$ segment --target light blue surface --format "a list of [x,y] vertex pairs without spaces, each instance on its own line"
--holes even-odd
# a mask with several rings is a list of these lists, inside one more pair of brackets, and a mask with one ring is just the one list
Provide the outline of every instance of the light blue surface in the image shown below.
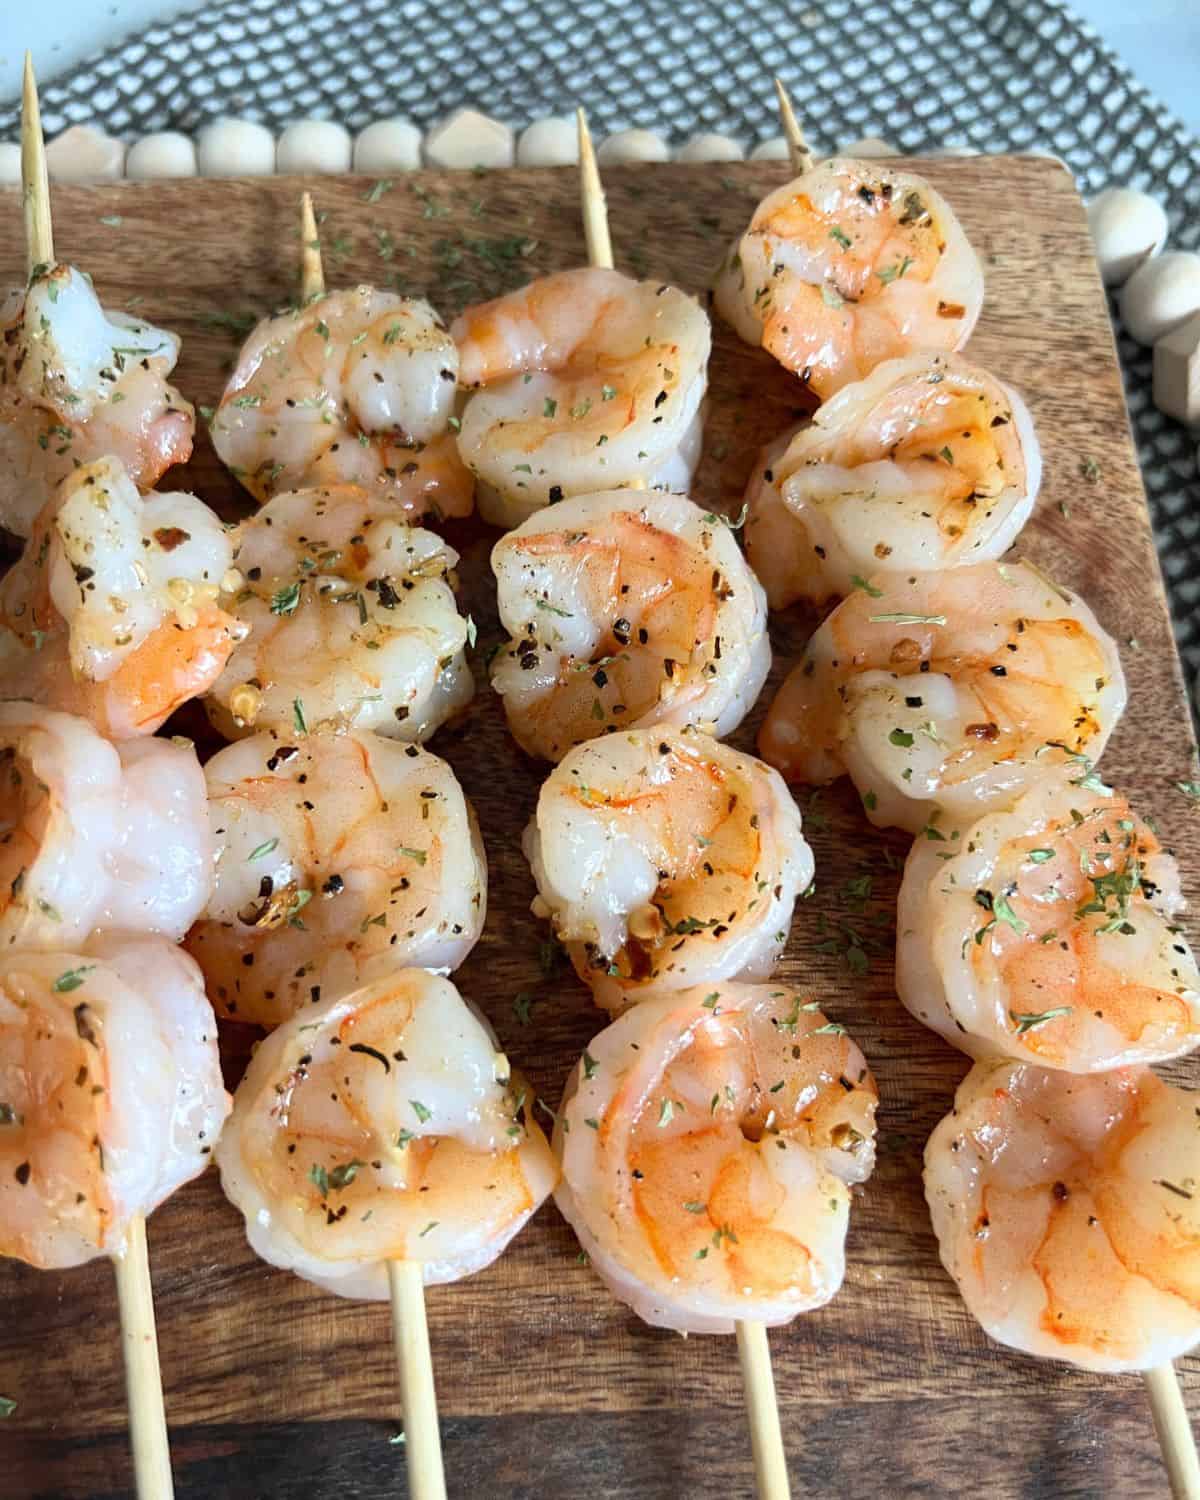
[[[47,80],[144,27],[149,22],[204,8],[193,3],[173,3],[167,0],[58,0],[53,5],[28,6],[21,0],[0,0],[0,97],[10,97],[18,90],[23,50],[31,48],[40,79]],[[1141,81],[1195,134],[1200,136],[1200,0],[1073,0],[1075,13],[1090,23]],[[458,101],[446,99],[447,108]]]

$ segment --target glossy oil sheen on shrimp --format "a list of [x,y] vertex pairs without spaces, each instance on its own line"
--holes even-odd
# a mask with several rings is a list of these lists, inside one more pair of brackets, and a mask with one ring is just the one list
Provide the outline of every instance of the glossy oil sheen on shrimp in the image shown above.
[[545,782],[523,844],[539,888],[534,910],[549,917],[598,1004],[615,1012],[653,995],[705,982],[767,976],[786,944],[794,903],[813,878],[813,856],[801,830],[801,814],[779,776],[767,766],[693,729],[654,728],[607,736],[572,750]]
[[725,520],[681,496],[610,491],[565,501],[536,513],[497,543],[492,553],[501,619],[511,638],[493,666],[493,685],[502,696],[510,729],[524,750],[557,762],[574,745],[618,730],[696,724],[720,736],[730,734],[753,705],[771,665],[765,599]]
[[711,334],[708,317],[693,297],[666,284],[634,281],[610,269],[581,268],[548,275],[515,292],[468,310],[451,326],[461,357],[460,380],[472,393],[463,411],[459,445],[464,460],[478,478],[480,513],[491,523],[512,528],[544,505],[569,497],[636,483],[685,491],[700,453],[700,406],[706,387]]
[[496,1258],[549,1194],[559,1174],[549,1146],[532,1116],[532,1096],[498,1048],[490,1028],[447,980],[409,968],[291,1019],[260,1045],[241,1084],[217,1153],[224,1190],[244,1215],[249,1242],[261,1257],[345,1297],[387,1299],[389,1260],[420,1261],[425,1283],[451,1282],[479,1270]]
[[648,1322],[684,1332],[729,1333],[738,1319],[781,1324],[828,1301],[841,1285],[851,1185],[867,1179],[874,1165],[876,1088],[863,1055],[840,1026],[826,1021],[812,997],[782,984],[719,983],[644,1001],[592,1039],[567,1087],[553,1140],[564,1167],[556,1199],[606,1286]]
[[877,162],[835,158],[821,162],[762,201],[722,267],[715,286],[715,306],[747,342],[764,347],[824,401],[851,382],[867,376],[880,362],[921,351],[948,352],[961,348],[973,330],[983,302],[983,269],[952,209],[930,184],[912,173]]
[[1029,563],[993,563],[930,572],[872,574],[829,615],[776,695],[758,738],[763,757],[791,780],[822,784],[848,772],[873,823],[919,832],[937,809],[956,819],[1009,801],[1039,772],[1048,746],[1097,761],[1126,705],[1126,684],[1116,645],[1083,600],[1054,583]]

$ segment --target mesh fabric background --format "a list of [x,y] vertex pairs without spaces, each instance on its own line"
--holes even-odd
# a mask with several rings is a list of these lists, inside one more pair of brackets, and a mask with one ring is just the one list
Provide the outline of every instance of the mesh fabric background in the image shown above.
[[[42,110],[47,134],[90,119],[125,137],[169,127],[192,132],[219,115],[237,113],[279,128],[300,116],[334,117],[355,131],[381,116],[403,115],[424,129],[456,104],[472,104],[516,126],[585,103],[596,135],[634,124],[655,129],[679,142],[697,130],[720,130],[750,143],[777,132],[770,75],[785,76],[814,148],[827,150],[854,136],[877,132],[912,154],[954,142],[983,151],[1051,151],[1066,160],[1087,195],[1114,181],[1144,187],[1169,205],[1173,247],[1200,249],[1200,147],[1128,73],[1091,30],[1053,0],[940,0],[924,4],[901,0],[835,0],[786,7],[764,0],[505,0],[449,7],[422,0],[219,0],[194,13],[154,27],[43,89]],[[1200,669],[1200,493],[1195,440],[1151,404],[1150,353],[1120,335],[1128,398],[1181,649],[1192,680]],[[0,105],[0,137],[17,138],[17,101]]]

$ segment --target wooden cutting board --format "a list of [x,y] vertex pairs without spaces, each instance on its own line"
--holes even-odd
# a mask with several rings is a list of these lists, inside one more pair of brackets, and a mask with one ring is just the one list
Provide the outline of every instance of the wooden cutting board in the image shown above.
[[[905,839],[872,832],[845,784],[800,798],[817,861],[818,895],[798,909],[784,968],[861,1042],[881,1086],[879,1166],[853,1212],[845,1288],[832,1304],[771,1336],[795,1494],[956,1496],[964,1487],[998,1497],[1164,1494],[1165,1482],[1140,1381],[1092,1376],[1004,1351],[984,1338],[939,1265],[918,1176],[924,1139],[948,1107],[965,1060],[907,1016],[892,992],[893,907]],[[1047,460],[1042,499],[1020,547],[1056,578],[1082,592],[1121,644],[1132,700],[1103,765],[1175,844],[1193,893],[1200,870],[1200,811],[1171,785],[1193,775],[1193,740],[1102,290],[1071,177],[1049,158],[972,158],[919,165],[956,208],[987,269],[987,303],[968,353],[1026,394]],[[491,1497],[734,1497],[752,1493],[750,1453],[733,1339],[682,1338],[646,1327],[604,1292],[550,1204],[497,1264],[475,1278],[428,1293],[450,1492]],[[90,272],[102,297],[183,334],[178,384],[196,403],[215,404],[244,326],[294,293],[299,189],[311,186],[319,208],[330,285],[365,279],[430,296],[444,312],[585,256],[571,170],[409,176],[373,193],[370,179],[199,181],[55,189],[57,251]],[[392,1497],[405,1489],[387,1308],[340,1301],[255,1259],[213,1173],[178,1193],[149,1224],[162,1361],[180,1497]],[[570,972],[542,973],[520,836],[545,771],[513,746],[479,664],[498,633],[487,555],[493,537],[477,526],[458,529],[466,605],[479,623],[478,694],[464,724],[434,737],[477,806],[492,871],[487,932],[456,979],[492,1020],[506,1049],[550,1103],[601,1018]],[[0,1393],[19,1405],[0,1427],[0,1492],[9,1497],[130,1495],[131,1483],[114,1283],[106,1262],[61,1275],[0,1264]],[[786,176],[782,164],[627,166],[605,172],[618,266],[699,291],[758,199]],[[757,446],[794,419],[796,387],[776,366],[716,324],[706,451],[695,493],[733,511]],[[243,503],[203,436],[191,466],[169,477],[232,517]],[[10,195],[0,222],[0,280],[18,280],[23,263],[17,195]],[[792,613],[774,621],[777,682],[813,624]],[[841,952],[852,933],[867,947],[869,971],[854,973]],[[1192,1405],[1200,1407],[1200,1359],[1181,1362]],[[519,991],[535,996],[527,1026],[513,1010]],[[735,741],[748,747],[771,690]],[[229,1042],[232,1083],[246,1036]]]

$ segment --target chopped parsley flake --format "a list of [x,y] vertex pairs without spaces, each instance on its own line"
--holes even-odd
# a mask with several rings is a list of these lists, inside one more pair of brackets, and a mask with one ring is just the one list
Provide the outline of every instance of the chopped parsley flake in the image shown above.
[[301,584],[297,581],[278,590],[272,597],[270,605],[271,613],[278,616],[287,616],[293,614],[299,605],[301,594]]
[[876,598],[882,597],[883,590],[874,587],[869,581],[854,573],[851,578],[851,582],[855,589],[861,590],[867,593],[869,597]]
[[907,271],[914,263],[913,258],[905,256],[893,265],[880,270],[877,274],[881,282],[885,285],[889,285],[894,281],[904,276]]
[[1038,1028],[1057,1018],[1070,1013],[1074,1007],[1067,1005],[1052,1008],[1040,1013],[1018,1013],[1014,1011],[1008,1012],[1016,1028],[1017,1035],[1021,1035]]

